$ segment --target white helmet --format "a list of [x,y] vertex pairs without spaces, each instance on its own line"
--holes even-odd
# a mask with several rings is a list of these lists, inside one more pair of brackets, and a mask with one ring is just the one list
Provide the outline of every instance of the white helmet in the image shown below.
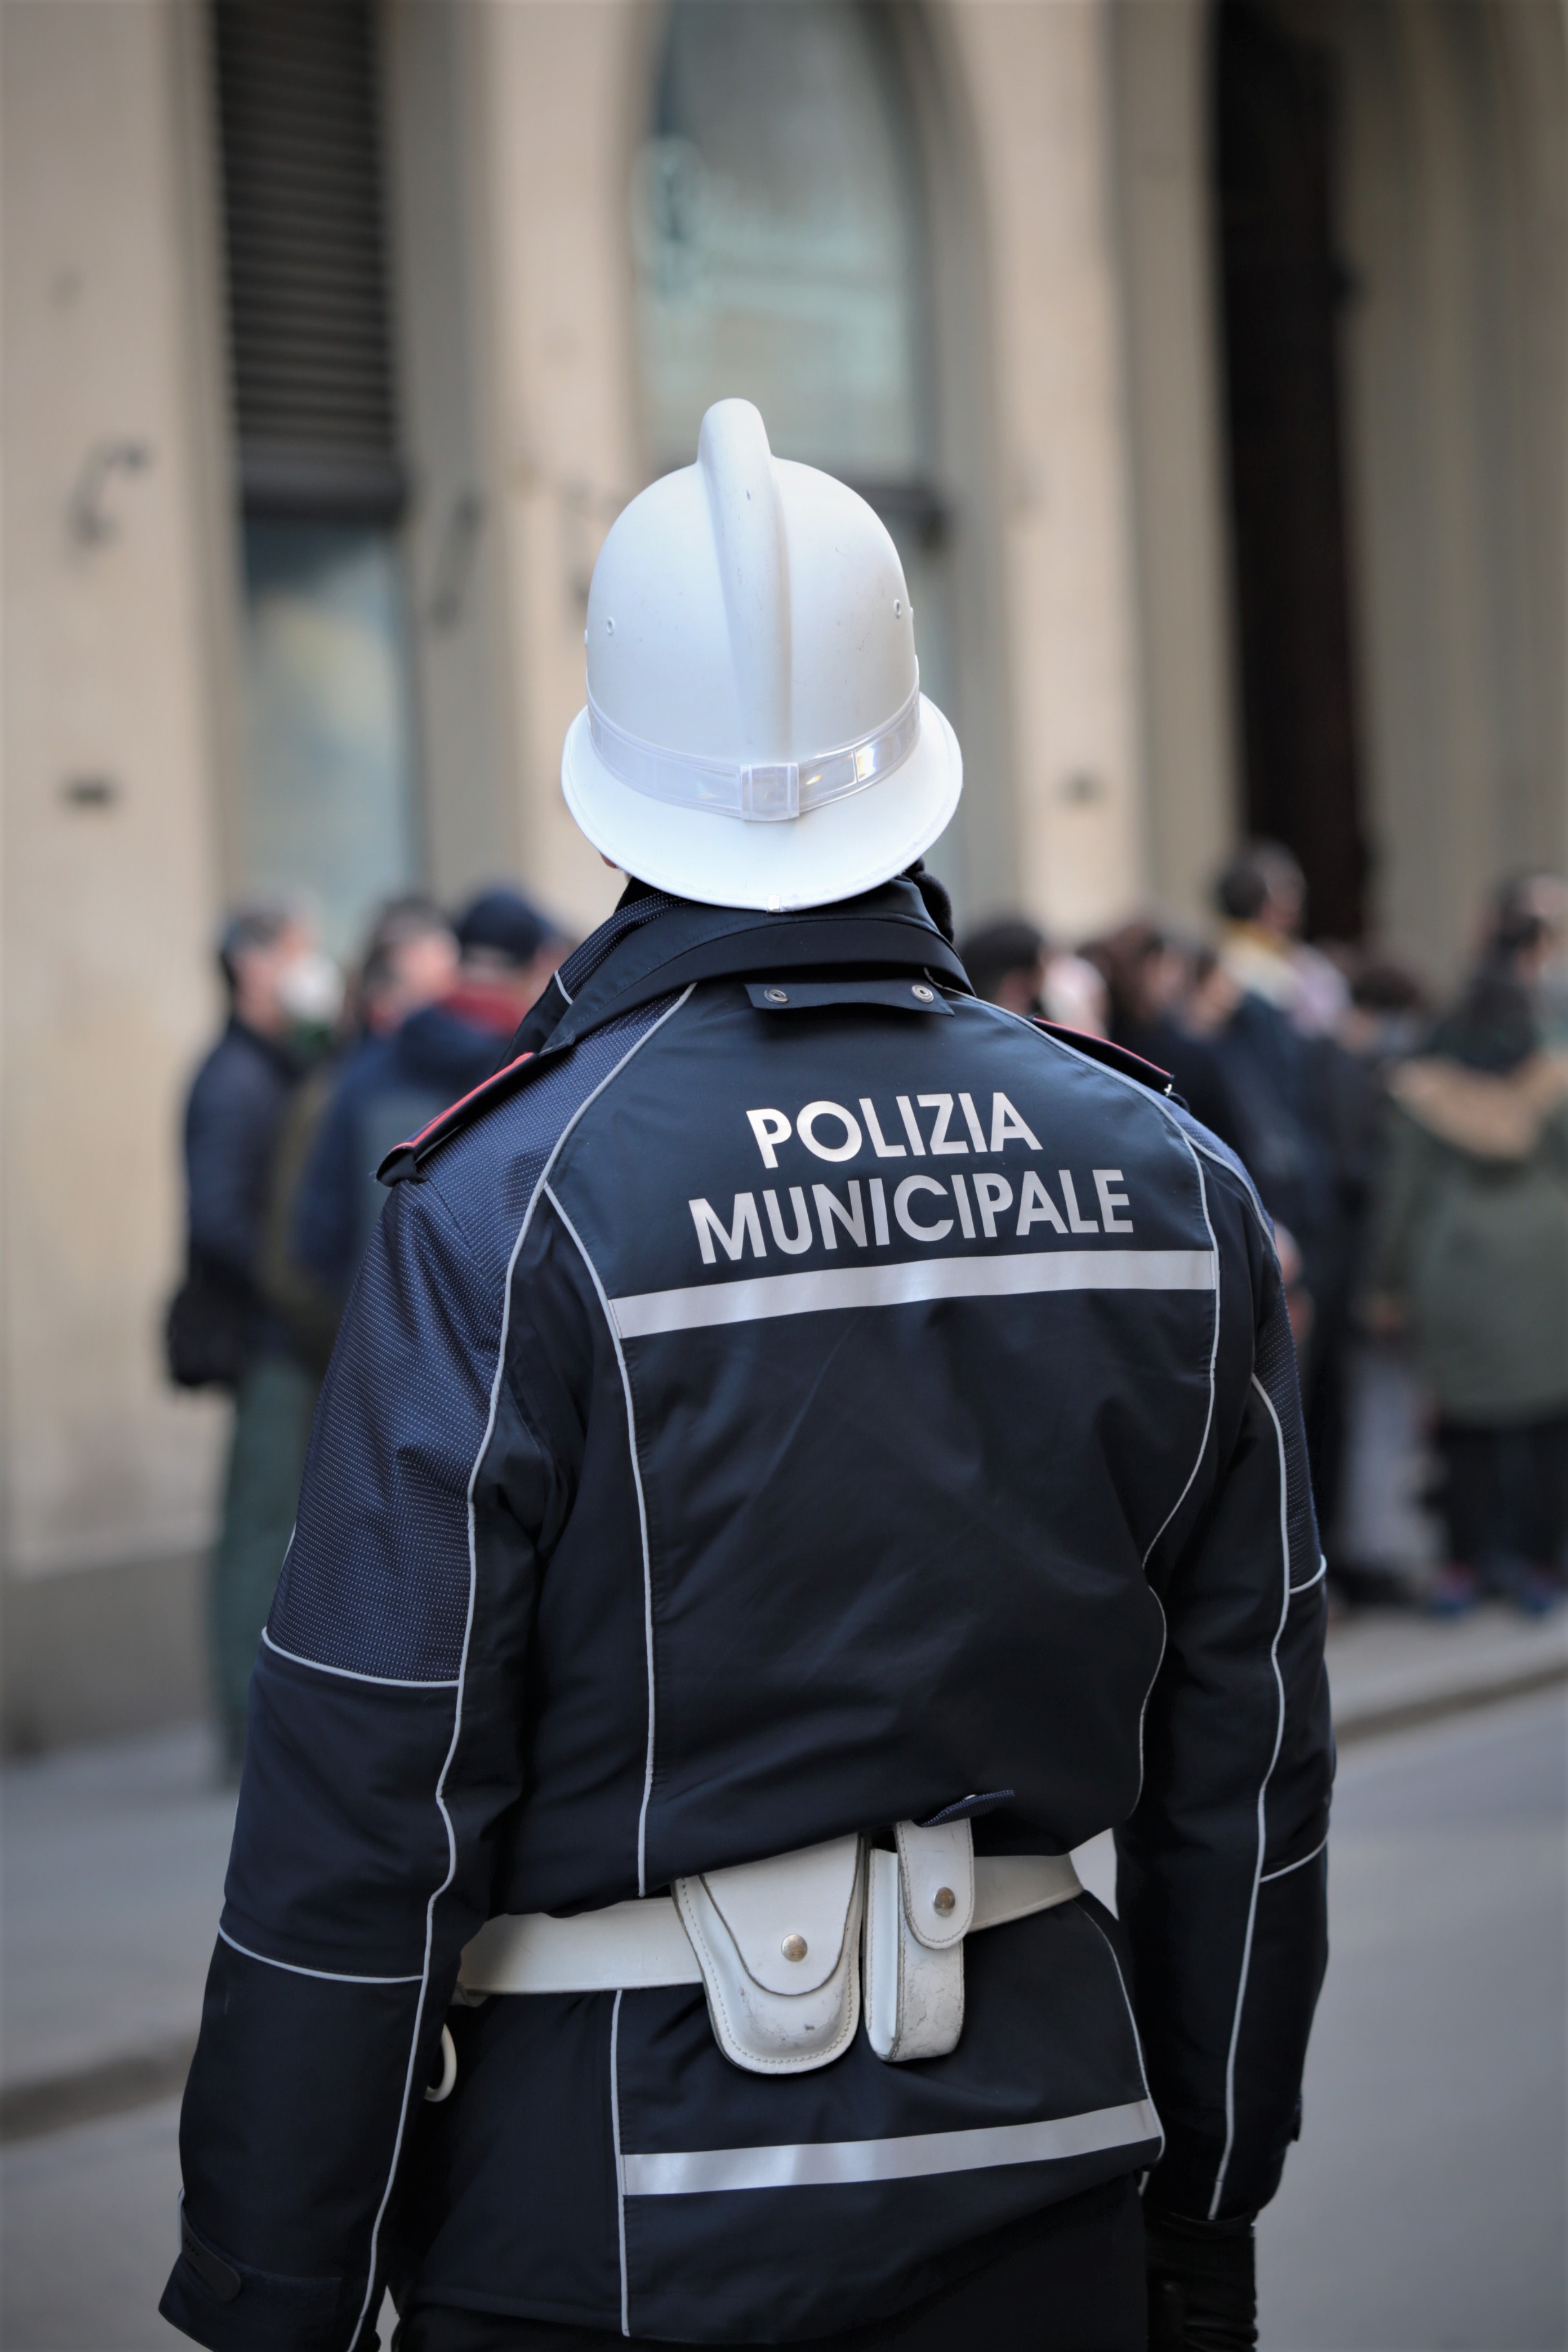
[[586,637],[588,704],[569,729],[563,757],[563,795],[582,832],[616,866],[651,885],[701,902],[779,911],[837,901],[870,888],[902,870],[937,838],[951,818],[962,788],[962,753],[947,719],[920,694],[911,613],[900,562],[889,534],[868,503],[826,473],[772,457],[761,414],[748,402],[731,398],[709,408],[700,429],[698,463],[654,482],[624,510],[606,537],[591,583]]

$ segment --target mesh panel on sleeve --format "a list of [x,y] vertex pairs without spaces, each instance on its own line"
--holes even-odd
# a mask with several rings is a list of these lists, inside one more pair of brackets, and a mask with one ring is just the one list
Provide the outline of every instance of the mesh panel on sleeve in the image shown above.
[[361,1268],[317,1415],[295,1534],[268,1620],[273,1643],[315,1664],[383,1679],[449,1682],[459,1673],[469,1600],[468,1487],[487,1428],[500,1344],[507,1271],[524,1216],[551,1154],[573,1116],[670,1005],[668,998],[598,1031],[438,1152],[422,1181],[395,1187]]
[[1225,1143],[1183,1106],[1166,1101],[1163,1107],[1189,1137],[1196,1148],[1212,1160],[1235,1174],[1245,1186],[1258,1217],[1270,1236],[1273,1230],[1272,1221],[1264,1206],[1254,1181],[1244,1163],[1233,1149]]
[[1320,1563],[1320,1546],[1302,1420],[1296,1352],[1283,1290],[1278,1293],[1256,1348],[1255,1372],[1279,1420],[1283,1437],[1286,1485],[1286,1527],[1292,1585],[1314,1577]]

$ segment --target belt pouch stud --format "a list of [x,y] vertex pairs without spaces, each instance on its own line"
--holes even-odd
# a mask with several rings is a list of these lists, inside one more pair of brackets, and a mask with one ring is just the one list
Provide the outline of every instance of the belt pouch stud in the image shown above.
[[803,2072],[827,2065],[848,2047],[858,2028],[860,2005],[859,1951],[864,1879],[861,1839],[849,1835],[784,1856],[676,1878],[673,1896],[702,1976],[712,2028],[721,2052],[738,2066],[762,2074]]
[[963,2030],[964,2001],[963,1944],[974,1915],[973,1833],[968,1819],[929,1829],[907,1821],[897,1825],[895,1853],[873,1849],[868,1857],[865,1991],[868,2035],[876,2055],[891,2063],[949,2054],[957,2045]]

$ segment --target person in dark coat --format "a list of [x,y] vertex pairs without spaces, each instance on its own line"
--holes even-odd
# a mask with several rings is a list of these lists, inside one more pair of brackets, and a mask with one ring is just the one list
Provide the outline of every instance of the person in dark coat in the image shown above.
[[478,894],[460,915],[455,927],[460,963],[457,982],[446,999],[447,1009],[479,1028],[492,1031],[503,1044],[509,1042],[569,950],[570,940],[521,890],[499,885]]
[[1152,922],[1136,920],[1085,948],[1084,954],[1103,974],[1109,995],[1112,1039],[1140,1057],[1169,1072],[1178,1091],[1197,1118],[1233,1150],[1238,1149],[1240,1123],[1218,1054],[1209,1039],[1194,1034],[1178,1016],[1192,979],[1192,956]]
[[361,979],[366,1032],[342,1065],[300,1178],[295,1197],[292,1244],[299,1264],[335,1299],[345,1299],[384,1200],[374,1173],[380,1160],[400,1137],[421,1126],[488,1076],[503,1058],[514,1026],[477,1021],[451,1002],[459,984],[459,953],[451,922],[430,900],[411,897],[386,908],[374,929]]
[[[1267,1219],[1236,1158],[1107,1041],[1080,1045],[973,996],[921,857],[956,808],[963,764],[952,728],[921,695],[902,566],[877,515],[843,484],[772,457],[758,412],[736,400],[708,413],[696,466],[652,485],[611,530],[589,593],[588,704],[567,735],[563,788],[588,842],[632,876],[614,913],[554,976],[493,1080],[387,1154],[387,1191],[323,1390],[296,1535],[252,1689],[253,1738],[181,2133],[182,2244],[160,2308],[211,2352],[368,2352],[389,2285],[403,2352],[605,2352],[624,2345],[812,2343],[822,2352],[1144,2352],[1152,2300],[1163,2352],[1254,2343],[1253,2228],[1296,2136],[1304,2049],[1323,1965],[1331,1744],[1322,1664],[1323,1603],[1285,1291]],[[1119,1842],[1118,1916],[1083,1885],[1073,1853],[1108,1829]]]
[[225,1030],[191,1083],[184,1127],[188,1229],[187,1292],[199,1294],[212,1371],[226,1367],[235,1387],[235,1416],[209,1581],[209,1641],[216,1709],[228,1767],[237,1772],[243,1750],[247,1682],[291,1528],[316,1383],[265,1295],[261,1265],[269,1187],[279,1138],[309,1059],[301,1043],[331,1024],[342,992],[334,965],[319,951],[307,925],[288,907],[259,905],[239,909],[224,927],[218,961],[230,1003]]
[[1393,1101],[1370,1270],[1373,1314],[1383,1329],[1409,1329],[1423,1378],[1437,1409],[1448,1559],[1430,1599],[1439,1613],[1458,1614],[1489,1591],[1504,1593],[1526,1612],[1539,1613],[1562,1601],[1568,1549],[1568,1053],[1544,1046],[1530,995],[1505,953],[1493,949],[1456,1004],[1436,1024],[1420,1054],[1396,1066],[1388,1082]]

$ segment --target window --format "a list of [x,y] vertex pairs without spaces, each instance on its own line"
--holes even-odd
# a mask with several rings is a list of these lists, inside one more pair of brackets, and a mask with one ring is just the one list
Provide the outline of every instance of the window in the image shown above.
[[221,136],[230,362],[245,546],[246,751],[240,831],[246,887],[310,896],[334,946],[348,947],[372,902],[407,883],[414,866],[414,762],[403,598],[395,531],[405,493],[398,452],[390,289],[385,253],[374,18],[370,0],[216,0],[214,42]]
[[942,509],[933,487],[924,222],[916,141],[891,11],[847,0],[674,0],[655,88],[651,134],[636,159],[631,201],[646,440],[657,472],[692,463],[702,412],[721,396],[748,396],[762,410],[775,453],[833,471],[870,499],[897,541],[909,581],[924,688],[952,714]]

